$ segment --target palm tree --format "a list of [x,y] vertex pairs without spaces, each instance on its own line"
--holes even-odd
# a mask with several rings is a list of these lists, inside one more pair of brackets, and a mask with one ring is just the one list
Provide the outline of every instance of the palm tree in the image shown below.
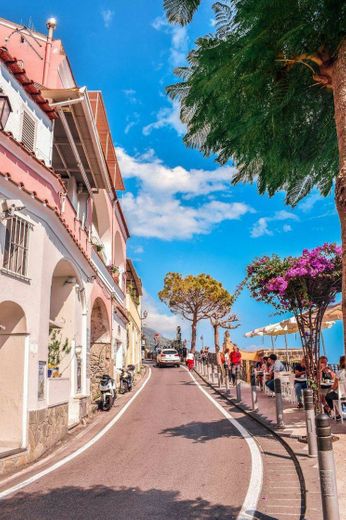
[[[232,182],[256,182],[260,193],[267,193],[271,196],[282,190],[286,192],[286,203],[295,205],[314,188],[318,188],[322,195],[327,196],[335,184],[335,199],[342,229],[343,263],[343,313],[346,320],[346,2],[338,0],[275,0],[235,0],[215,4],[217,33],[198,39],[196,49],[188,56],[189,66],[177,70],[182,82],[167,88],[171,97],[181,101],[181,118],[187,126],[186,144],[197,148],[207,155],[215,154],[220,164],[232,160],[239,168]],[[346,349],[346,326],[344,326],[344,340]]]

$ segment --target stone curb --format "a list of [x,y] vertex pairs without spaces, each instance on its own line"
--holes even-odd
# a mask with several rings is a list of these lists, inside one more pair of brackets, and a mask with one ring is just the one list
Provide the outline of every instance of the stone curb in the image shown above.
[[267,421],[261,417],[257,412],[250,410],[243,404],[229,397],[226,393],[226,391],[221,390],[211,383],[194,368],[194,372],[211,388],[218,394],[225,399],[231,404],[260,424],[274,435],[284,446],[289,453],[295,465],[300,484],[304,502],[304,510],[300,519],[301,520],[307,519],[306,515],[307,503],[306,496],[307,492],[306,485],[306,481],[303,469],[294,450],[290,445],[283,437],[278,430],[274,429],[272,422]]

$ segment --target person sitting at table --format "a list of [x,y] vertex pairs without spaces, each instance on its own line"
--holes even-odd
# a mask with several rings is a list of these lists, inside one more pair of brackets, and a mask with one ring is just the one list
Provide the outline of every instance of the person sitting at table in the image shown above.
[[307,378],[306,371],[305,358],[303,357],[300,362],[296,366],[295,364],[294,375],[295,373],[294,386],[296,395],[298,403],[298,408],[303,408],[302,391],[307,388]]
[[321,402],[324,408],[325,413],[329,415],[331,414],[331,409],[328,405],[326,401],[326,396],[332,388],[335,379],[335,375],[331,368],[328,365],[328,358],[325,356],[321,356],[319,359],[320,388]]
[[[340,369],[337,371],[335,379],[332,388],[325,397],[329,411],[333,409],[333,401],[338,400],[338,389],[340,386],[341,394],[342,396],[346,396],[346,359],[345,355],[340,357],[339,365]],[[337,410],[336,420],[341,422],[341,410]]]
[[265,374],[266,374],[268,370],[267,364],[268,358],[268,356],[261,356],[259,360],[257,361],[255,366],[256,374],[257,381],[261,389],[263,389],[264,381]]
[[269,359],[268,357],[269,371],[269,375],[270,379],[264,384],[270,389],[270,391],[274,392],[274,383],[275,375],[285,370],[285,368],[282,362],[277,358],[276,354],[270,354]]

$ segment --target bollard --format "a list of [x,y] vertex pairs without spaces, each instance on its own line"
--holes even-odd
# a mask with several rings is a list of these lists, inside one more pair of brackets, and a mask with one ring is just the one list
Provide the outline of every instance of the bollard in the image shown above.
[[276,407],[277,427],[279,428],[283,428],[284,426],[283,411],[283,405],[281,387],[281,381],[279,377],[274,378],[274,386],[276,402]]
[[228,374],[226,369],[225,374],[225,385],[226,393],[228,394],[230,393],[229,386],[229,379]]
[[317,457],[317,439],[316,434],[315,415],[314,406],[313,391],[310,389],[304,389],[303,393],[304,399],[304,405],[306,420],[307,441],[308,445],[308,453],[310,457]]
[[239,381],[237,378],[236,383],[236,397],[237,401],[241,402],[241,382],[240,378]]
[[218,369],[217,374],[218,384],[218,388],[221,388],[222,384],[222,379],[221,375],[222,377],[221,371],[219,366]]
[[252,406],[252,410],[257,411],[258,409],[257,393],[256,378],[255,372],[254,371],[251,377],[251,392]]
[[325,414],[319,414],[316,418],[316,425],[318,452],[319,469],[323,515],[323,520],[340,520],[338,501],[337,490],[335,464],[333,452],[331,430],[329,417]]

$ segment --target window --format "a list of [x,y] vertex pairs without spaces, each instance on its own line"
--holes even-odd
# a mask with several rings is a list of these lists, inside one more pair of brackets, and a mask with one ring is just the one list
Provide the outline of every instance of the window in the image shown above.
[[26,111],[24,111],[23,116],[22,135],[22,139],[21,137],[22,142],[28,150],[33,151],[34,151],[35,139],[35,132],[36,128],[35,121],[30,117]]
[[27,273],[28,251],[28,247],[29,229],[32,227],[30,223],[20,217],[14,216],[7,221],[5,241],[5,245],[3,267],[10,272],[15,273],[26,278]]

